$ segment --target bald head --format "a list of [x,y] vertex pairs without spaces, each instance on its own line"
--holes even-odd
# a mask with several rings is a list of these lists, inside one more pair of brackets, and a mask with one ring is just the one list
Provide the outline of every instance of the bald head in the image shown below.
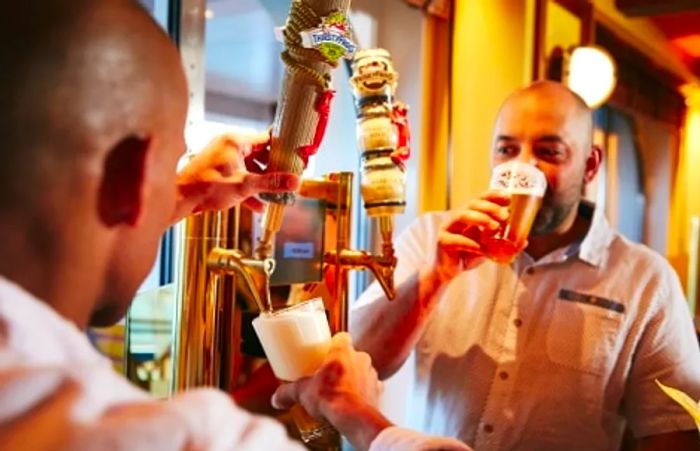
[[578,131],[577,135],[582,139],[581,145],[585,150],[591,147],[593,128],[592,111],[580,96],[561,83],[547,80],[532,83],[514,92],[504,101],[499,112],[499,117],[515,109],[519,115],[536,113],[541,114],[548,110],[552,114],[559,114],[567,124]]
[[98,152],[104,152],[116,141],[130,134],[144,136],[165,119],[162,108],[173,108],[172,92],[183,89],[184,84],[176,51],[154,21],[136,2],[128,0],[25,0],[20,2],[6,2],[0,20],[0,58],[3,62],[0,87],[0,141],[4,150],[0,154],[0,205],[26,204],[32,194],[42,191],[41,181],[55,184],[54,175],[70,173],[76,160]]
[[548,80],[541,80],[529,84],[511,94],[507,100],[507,101],[514,98],[525,95],[536,95],[545,97],[548,96],[563,98],[568,98],[575,103],[577,108],[579,108],[581,112],[586,112],[591,113],[590,109],[582,98],[562,83]]
[[99,316],[105,321],[119,320],[154,261],[160,237],[169,224],[176,200],[175,178],[177,161],[184,151],[183,131],[187,107],[187,88],[177,50],[147,12],[133,0],[24,0],[6,3],[0,16],[0,59],[3,63],[0,87],[0,251],[0,275],[14,281],[80,325]]

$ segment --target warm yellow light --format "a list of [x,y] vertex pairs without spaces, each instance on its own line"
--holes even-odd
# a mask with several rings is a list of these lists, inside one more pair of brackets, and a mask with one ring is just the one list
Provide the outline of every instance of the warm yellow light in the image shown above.
[[685,98],[685,102],[687,107],[697,109],[695,110],[700,110],[700,85],[694,84],[686,84],[681,87],[681,92]]
[[604,104],[613,92],[616,82],[616,66],[611,56],[606,51],[596,47],[576,47],[570,55],[565,81],[568,87],[582,97],[591,108],[596,108]]
[[205,11],[205,18],[208,19],[213,19],[215,16],[215,14],[213,10],[209,8],[208,7]]

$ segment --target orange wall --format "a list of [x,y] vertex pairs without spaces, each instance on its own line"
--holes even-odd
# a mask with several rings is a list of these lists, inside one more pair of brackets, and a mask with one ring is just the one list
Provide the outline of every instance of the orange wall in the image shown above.
[[615,8],[615,0],[593,0],[596,13],[596,19],[626,41],[631,44],[657,64],[674,73],[685,80],[698,80],[684,65],[663,33],[655,27],[648,18],[634,18],[626,17]]
[[456,2],[453,59],[452,124],[452,146],[450,178],[450,207],[457,207],[487,189],[490,172],[489,163],[493,124],[500,104],[510,93],[530,80],[532,56],[534,0],[461,0]]
[[554,0],[547,0],[545,50],[546,55],[550,55],[552,50],[559,45],[564,49],[580,44],[581,20],[576,16],[571,13]]
[[683,279],[686,279],[686,271],[690,250],[690,224],[692,216],[700,216],[700,87],[688,87],[685,91],[686,96],[687,112],[682,133],[679,157],[676,170],[676,178],[672,195],[672,209],[669,227],[668,254]]

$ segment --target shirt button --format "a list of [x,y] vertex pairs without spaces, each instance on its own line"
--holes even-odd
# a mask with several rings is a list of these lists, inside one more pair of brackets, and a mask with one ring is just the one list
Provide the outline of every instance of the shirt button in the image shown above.
[[507,380],[509,376],[507,372],[503,371],[502,370],[499,374],[500,379],[505,380]]
[[521,327],[522,325],[522,320],[518,318],[517,318],[515,319],[514,319],[513,323],[515,326],[516,327]]
[[494,429],[492,425],[490,424],[485,424],[483,428],[486,433],[492,433]]
[[533,267],[529,267],[526,271],[527,274],[529,275],[533,275],[535,272],[535,268]]

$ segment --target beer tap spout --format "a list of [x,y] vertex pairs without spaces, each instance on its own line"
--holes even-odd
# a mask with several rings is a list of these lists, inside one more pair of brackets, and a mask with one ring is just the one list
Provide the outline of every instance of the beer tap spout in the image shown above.
[[339,254],[333,251],[326,254],[326,262],[333,265],[339,265],[348,269],[369,269],[373,274],[384,291],[388,299],[391,300],[395,299],[394,271],[396,267],[397,260],[393,253],[393,248],[392,246],[390,254],[381,255],[374,255],[368,252],[350,249],[342,249]]
[[[237,275],[241,277],[243,282],[250,292],[254,300],[261,312],[270,310],[268,290],[268,281],[275,268],[275,261],[271,258],[258,259],[246,258],[238,249],[227,249],[215,248],[210,253],[207,260],[207,265],[209,269],[216,273]],[[256,279],[262,279],[262,282],[256,282]]]

